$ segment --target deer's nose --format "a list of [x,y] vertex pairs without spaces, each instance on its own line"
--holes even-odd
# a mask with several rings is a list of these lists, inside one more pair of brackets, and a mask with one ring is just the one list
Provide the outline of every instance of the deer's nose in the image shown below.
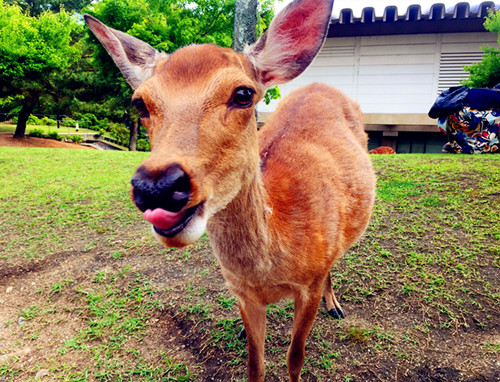
[[179,164],[174,164],[159,174],[157,173],[153,174],[144,167],[139,167],[131,180],[134,202],[139,209],[144,212],[149,209],[161,208],[168,211],[175,212],[179,212],[185,207],[189,200],[191,189],[190,181],[189,177]]

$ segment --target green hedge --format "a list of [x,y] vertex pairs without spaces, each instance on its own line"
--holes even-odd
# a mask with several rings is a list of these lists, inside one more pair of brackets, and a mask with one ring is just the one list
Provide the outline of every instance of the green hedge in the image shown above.
[[[28,134],[28,136],[41,138],[52,139],[60,141],[64,140],[63,139],[62,135],[61,137],[57,132],[50,132],[46,134],[45,134],[43,130],[39,129],[32,129]],[[81,143],[83,137],[79,136],[71,136],[70,140],[74,142]],[[79,137],[79,142],[78,140]]]

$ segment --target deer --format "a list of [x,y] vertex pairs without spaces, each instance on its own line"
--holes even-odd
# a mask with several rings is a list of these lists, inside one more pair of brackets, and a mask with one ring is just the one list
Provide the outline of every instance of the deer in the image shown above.
[[376,180],[367,148],[367,135],[364,130],[360,106],[338,90],[322,83],[314,83],[292,92],[280,102],[273,114],[261,129],[257,129],[255,109],[269,87],[285,83],[299,76],[311,63],[325,42],[334,0],[294,0],[277,15],[263,35],[242,53],[210,44],[192,45],[181,48],[170,54],[162,53],[141,40],[109,27],[90,15],[84,15],[87,25],[108,52],[134,90],[132,99],[150,136],[151,152],[136,170],[131,180],[132,200],[151,226],[155,237],[167,247],[182,247],[195,243],[206,231],[227,286],[235,296],[242,319],[248,348],[248,381],[263,381],[265,377],[265,333],[267,305],[283,299],[294,299],[294,316],[291,341],[287,353],[288,380],[299,381],[305,357],[305,345],[323,296],[328,311],[333,317],[344,318],[344,313],[332,290],[330,268],[363,234],[369,223],[374,201]]

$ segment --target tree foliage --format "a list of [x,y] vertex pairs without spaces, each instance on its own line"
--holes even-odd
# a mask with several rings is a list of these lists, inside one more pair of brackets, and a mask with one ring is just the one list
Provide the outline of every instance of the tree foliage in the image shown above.
[[78,58],[79,48],[72,41],[73,32],[79,27],[69,16],[66,12],[57,13],[45,12],[38,18],[26,16],[19,7],[6,5],[0,0],[0,50],[2,57],[0,64],[0,79],[4,86],[13,85],[19,88],[18,84],[24,82],[43,81],[53,72],[67,67]]
[[[461,82],[465,85],[472,88],[489,87],[493,87],[500,83],[500,50],[490,46],[482,47],[484,53],[481,61],[470,66],[465,66],[464,70],[470,73],[469,79]],[[489,11],[489,15],[485,20],[484,26],[486,30],[499,35],[498,40],[500,46],[500,11],[496,10],[497,11]]]
[[25,123],[31,112],[38,102],[42,94],[50,93],[57,88],[55,84],[61,72],[68,70],[81,56],[81,44],[74,38],[82,29],[82,25],[78,23],[64,10],[58,13],[46,11],[36,18],[25,14],[18,5],[9,5],[0,0],[0,54],[2,58],[0,62],[0,98],[15,96],[22,101],[23,108],[21,109],[15,137],[24,137]]
[[63,9],[69,12],[77,12],[79,11],[91,3],[92,0],[5,0],[6,3],[10,5],[18,5],[22,9],[24,13],[28,12],[32,16],[37,16],[41,15],[44,11],[48,11],[59,12]]
[[[134,36],[146,42],[160,51],[170,53],[183,46],[192,44],[211,43],[227,47],[231,45],[232,28],[234,8],[234,0],[197,0],[193,1],[183,0],[104,0],[88,7],[86,11],[99,19],[109,26]],[[113,61],[92,33],[87,30],[86,42],[93,54],[90,59],[91,65],[97,70],[91,75],[94,93],[80,94],[78,101],[82,110],[87,110],[95,104],[107,103],[107,110],[111,110],[113,119],[124,121],[130,126],[131,138],[135,133],[137,117],[134,109],[130,107],[131,88],[125,81]],[[99,102],[96,98],[106,94],[106,98]],[[132,138],[129,147],[133,147],[134,143]]]
[[[226,47],[232,46],[233,25],[235,0],[103,0],[96,2],[89,0],[0,0],[0,52],[2,56],[0,63],[0,111],[20,113],[16,136],[24,136],[22,125],[31,112],[46,114],[62,114],[91,113],[101,119],[108,118],[115,122],[127,122],[132,126],[136,116],[129,103],[132,91],[105,50],[81,21],[80,16],[71,16],[70,12],[90,13],[112,27],[139,38],[161,51],[170,53],[183,46],[194,44],[211,43]],[[259,0],[257,31],[259,36],[268,25],[274,15],[273,5],[275,0]],[[275,88],[270,94],[278,94]]]

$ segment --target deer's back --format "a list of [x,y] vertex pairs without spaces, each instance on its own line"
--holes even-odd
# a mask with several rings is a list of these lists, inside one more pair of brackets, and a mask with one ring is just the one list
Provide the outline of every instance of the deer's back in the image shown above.
[[367,136],[363,129],[362,116],[359,106],[338,90],[322,84],[312,84],[292,93],[282,101],[273,115],[262,129],[259,139],[262,171],[264,183],[269,195],[272,212],[273,226],[279,231],[281,250],[288,252],[295,262],[294,267],[305,267],[304,272],[312,271],[308,267],[327,267],[356,241],[366,228],[371,212],[375,191],[375,178],[370,159],[367,153]]

